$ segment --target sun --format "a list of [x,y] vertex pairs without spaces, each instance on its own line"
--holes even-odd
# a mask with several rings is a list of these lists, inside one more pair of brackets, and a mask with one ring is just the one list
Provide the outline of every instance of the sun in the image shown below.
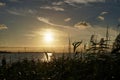
[[50,31],[46,31],[44,34],[44,41],[48,43],[52,43],[54,39],[53,37],[53,33]]

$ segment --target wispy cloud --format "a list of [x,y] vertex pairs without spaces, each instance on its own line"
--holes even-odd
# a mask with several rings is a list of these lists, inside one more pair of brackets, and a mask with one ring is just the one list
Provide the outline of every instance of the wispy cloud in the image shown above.
[[64,19],[65,22],[69,22],[71,19],[72,18],[68,18]]
[[57,11],[64,11],[64,8],[63,8],[56,6],[43,6],[39,8],[44,9]]
[[50,22],[48,18],[42,17],[37,17],[38,20],[45,23],[50,25],[54,25],[54,24]]
[[6,6],[6,3],[0,2],[0,7]]
[[36,10],[28,9],[11,9],[6,11],[10,14],[21,16],[25,16],[29,14],[29,15],[34,14],[38,13],[37,12]]
[[8,10],[7,9],[8,13],[15,15],[22,15],[23,17],[24,14],[20,12],[19,12],[16,10]]
[[109,13],[105,11],[106,12],[101,12],[100,16],[101,15],[104,15]]
[[65,3],[61,1],[57,2],[53,2],[52,5],[59,6]]
[[104,21],[105,19],[106,18],[104,16],[109,13],[105,11],[103,11],[103,13],[102,11],[98,17],[99,20]]
[[79,22],[74,25],[74,27],[82,30],[84,29],[91,28],[91,25],[88,23],[84,21],[80,22]]
[[50,25],[53,26],[64,28],[68,28],[66,29],[71,28],[72,30],[72,27],[61,25],[53,23],[47,18],[43,17],[37,17],[38,20],[45,23]]
[[101,2],[105,2],[105,0],[64,0],[64,3],[67,3],[69,5],[77,8],[81,8],[82,7],[77,4],[85,4],[94,3]]
[[102,16],[98,16],[98,18],[99,20],[104,21],[105,18]]
[[6,25],[2,24],[0,24],[0,30],[8,29],[8,27]]
[[85,4],[90,2],[94,2],[92,3],[97,2],[105,2],[105,0],[63,0],[67,3],[79,3],[77,4],[81,3]]

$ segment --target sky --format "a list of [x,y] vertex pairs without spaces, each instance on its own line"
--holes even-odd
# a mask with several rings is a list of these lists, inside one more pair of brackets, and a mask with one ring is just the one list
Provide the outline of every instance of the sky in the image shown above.
[[[99,38],[105,37],[106,29],[107,25],[109,28],[109,37],[114,40],[114,37],[115,39],[117,33],[116,30],[118,30],[117,26],[120,22],[120,0],[0,0],[0,46],[3,47],[51,47],[49,46],[56,47],[63,47],[67,45],[68,45],[68,39],[70,36],[71,42],[71,43],[75,41],[79,41],[83,40],[83,43],[89,43],[90,37],[93,34],[97,35],[97,37],[99,42]],[[52,41],[48,43],[44,38],[46,34],[50,34],[49,37],[52,35]]]

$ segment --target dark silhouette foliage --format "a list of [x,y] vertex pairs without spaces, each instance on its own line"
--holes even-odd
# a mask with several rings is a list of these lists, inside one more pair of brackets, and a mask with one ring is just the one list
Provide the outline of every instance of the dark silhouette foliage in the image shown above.
[[112,53],[119,53],[120,47],[120,33],[116,38],[114,44],[113,43],[113,48]]
[[119,79],[120,71],[120,58],[119,56],[115,56],[111,54],[107,55],[103,54],[102,55],[92,54],[88,54],[83,60],[79,57],[75,58],[77,57],[71,58],[63,56],[57,59],[54,59],[50,62],[37,61],[24,59],[24,60],[13,63],[5,68],[2,65],[0,68],[0,80],[117,80]]

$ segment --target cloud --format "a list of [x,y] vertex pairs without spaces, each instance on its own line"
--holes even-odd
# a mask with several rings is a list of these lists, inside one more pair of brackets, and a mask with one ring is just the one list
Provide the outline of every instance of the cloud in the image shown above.
[[72,3],[79,3],[77,4],[81,3],[85,4],[90,2],[94,2],[92,3],[97,2],[105,2],[105,0],[65,0],[65,2],[69,4]]
[[6,6],[6,3],[4,3],[0,2],[0,7]]
[[109,13],[107,12],[101,12],[100,16],[101,15],[104,15]]
[[61,1],[57,2],[53,2],[52,5],[59,6],[65,3]]
[[39,8],[44,9],[57,11],[64,11],[64,9],[60,7],[56,6],[44,6]]
[[2,24],[0,24],[0,30],[8,29],[8,27],[6,25]]
[[42,17],[37,17],[38,20],[45,23],[50,25],[54,25],[54,24],[50,22],[48,18]]
[[68,29],[72,29],[72,27],[68,26],[61,25],[52,23],[48,18],[42,17],[37,17],[38,20],[42,22],[50,25],[53,26],[64,28]]
[[84,29],[91,28],[91,25],[89,23],[82,21],[84,22],[79,22],[73,26],[75,27],[75,28],[83,30]]
[[16,10],[8,10],[7,9],[8,13],[15,15],[22,15],[23,17],[24,14]]
[[21,16],[25,16],[29,14],[29,15],[34,14],[38,13],[37,12],[36,10],[30,9],[16,9],[14,8],[6,11],[9,13],[15,15]]
[[82,8],[78,5],[76,4],[87,4],[92,3],[105,2],[105,0],[64,0],[64,3],[66,3],[71,6],[78,8]]
[[71,19],[72,18],[68,18],[64,19],[65,22],[69,22]]
[[105,18],[102,16],[98,16],[98,18],[99,20],[104,21]]
[[99,20],[104,21],[105,19],[106,18],[104,16],[109,13],[105,11],[103,11],[103,13],[102,11],[98,17]]
[[20,0],[10,0],[8,1],[14,2],[18,2]]
[[48,18],[42,17],[37,17],[38,20],[44,23],[48,24],[52,26],[58,27],[64,29],[62,28],[70,30],[69,32],[74,30],[77,31],[90,28],[93,26],[89,25],[91,24],[86,22],[81,22],[77,23],[73,26],[68,26],[56,24],[51,22]]

